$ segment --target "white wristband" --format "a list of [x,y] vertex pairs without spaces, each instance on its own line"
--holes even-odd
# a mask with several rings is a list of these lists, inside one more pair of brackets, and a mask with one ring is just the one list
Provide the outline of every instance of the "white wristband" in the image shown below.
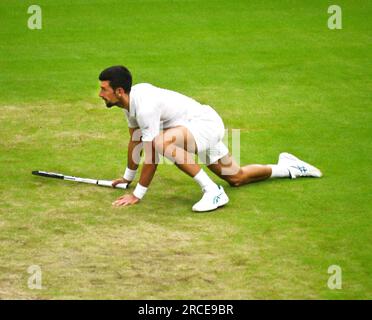
[[135,177],[137,170],[132,170],[127,167],[123,176],[124,179],[128,181],[133,181]]
[[133,195],[139,199],[142,199],[146,192],[148,188],[143,186],[142,185],[138,183],[136,186],[135,191],[134,189]]

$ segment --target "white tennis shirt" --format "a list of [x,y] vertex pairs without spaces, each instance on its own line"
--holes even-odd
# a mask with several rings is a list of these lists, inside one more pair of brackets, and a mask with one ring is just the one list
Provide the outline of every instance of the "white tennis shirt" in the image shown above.
[[177,92],[157,87],[147,83],[142,83],[132,86],[129,98],[129,112],[124,108],[128,123],[129,128],[140,128],[142,135],[142,141],[152,141],[160,132],[160,130],[182,125],[186,125],[192,119],[197,118],[206,111],[205,106],[191,98]]

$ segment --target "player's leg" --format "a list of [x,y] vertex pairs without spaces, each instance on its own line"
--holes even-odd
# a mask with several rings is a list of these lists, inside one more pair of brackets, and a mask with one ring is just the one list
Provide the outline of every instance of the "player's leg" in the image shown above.
[[192,135],[187,128],[182,126],[172,128],[163,130],[155,139],[155,148],[158,153],[164,156],[170,160],[179,168],[184,172],[190,176],[193,177],[199,172],[201,168],[195,161],[194,155],[196,148],[196,144],[194,139]]
[[265,180],[271,177],[272,173],[272,168],[267,165],[260,165],[256,164],[248,165],[240,167],[233,158],[229,152],[228,154],[223,157],[212,164],[208,165],[209,169],[221,178],[228,182],[230,185],[235,187],[243,185],[249,183]]
[[307,163],[288,153],[281,153],[277,164],[263,165],[248,165],[240,167],[229,153],[208,166],[209,169],[220,177],[228,182],[232,186],[237,187],[249,183],[265,180],[269,178],[290,178],[294,179],[298,177],[321,177],[322,175],[321,171],[315,167]]
[[204,171],[195,161],[195,154],[197,151],[197,146],[194,138],[190,131],[186,127],[180,126],[164,130],[154,141],[156,151],[172,161],[184,172],[193,178],[200,186],[204,194],[202,199],[192,207],[194,211],[208,211],[213,210],[227,203],[228,202],[228,198],[223,189],[215,184]]

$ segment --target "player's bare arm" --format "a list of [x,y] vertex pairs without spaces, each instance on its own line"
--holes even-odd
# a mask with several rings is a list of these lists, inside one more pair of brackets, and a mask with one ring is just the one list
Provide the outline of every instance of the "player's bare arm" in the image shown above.
[[122,183],[126,183],[130,184],[133,180],[139,165],[141,156],[142,144],[140,134],[140,128],[129,128],[129,132],[130,136],[128,144],[127,153],[127,165],[126,174],[124,174],[124,177],[119,178],[113,181],[112,184],[114,187],[118,184]]
[[126,206],[136,204],[140,201],[146,192],[153,178],[157,168],[158,158],[157,152],[155,150],[153,142],[144,142],[143,147],[145,154],[144,164],[143,164],[140,177],[139,182],[136,187],[132,194],[127,194],[122,196],[116,200],[113,204],[115,206]]

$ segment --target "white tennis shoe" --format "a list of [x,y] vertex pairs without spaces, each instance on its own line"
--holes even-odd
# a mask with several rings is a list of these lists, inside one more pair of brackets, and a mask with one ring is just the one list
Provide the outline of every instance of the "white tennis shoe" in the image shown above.
[[303,161],[291,154],[287,153],[281,153],[279,156],[278,165],[287,168],[289,172],[292,179],[294,179],[298,177],[315,177],[320,178],[322,175],[321,171],[315,167]]
[[224,190],[222,186],[219,186],[218,189],[211,191],[205,191],[201,200],[194,204],[192,208],[193,211],[198,212],[202,212],[211,211],[216,209],[219,207],[223,206],[229,202],[229,199]]

